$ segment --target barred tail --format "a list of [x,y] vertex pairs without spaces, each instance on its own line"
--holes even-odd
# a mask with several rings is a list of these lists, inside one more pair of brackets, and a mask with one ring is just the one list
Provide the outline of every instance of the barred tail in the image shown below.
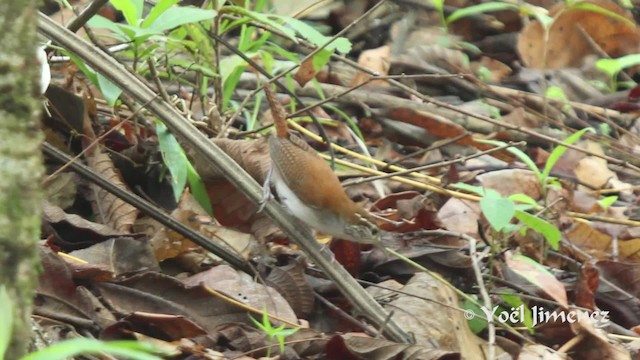
[[270,106],[273,120],[276,131],[276,135],[281,138],[288,138],[287,115],[283,106],[277,99],[275,94],[271,88],[269,84],[265,84],[264,89],[266,97]]

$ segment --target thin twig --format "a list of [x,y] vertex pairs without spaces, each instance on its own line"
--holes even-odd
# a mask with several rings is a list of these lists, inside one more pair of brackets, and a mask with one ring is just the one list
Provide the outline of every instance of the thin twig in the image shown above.
[[344,185],[346,186],[359,184],[376,180],[384,179],[395,176],[400,176],[409,174],[415,172],[428,170],[433,168],[437,168],[462,162],[488,154],[502,150],[511,147],[520,147],[526,145],[526,142],[522,141],[520,142],[510,143],[497,147],[475,153],[471,155],[459,158],[412,168],[405,170],[382,175],[373,176],[356,180]]
[[75,18],[67,24],[67,29],[74,33],[82,27],[99,11],[101,7],[109,2],[109,0],[94,0]]

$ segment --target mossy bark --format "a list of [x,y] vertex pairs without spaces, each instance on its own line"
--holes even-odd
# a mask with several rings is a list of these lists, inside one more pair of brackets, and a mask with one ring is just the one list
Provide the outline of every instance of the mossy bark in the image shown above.
[[10,344],[5,359],[17,359],[25,353],[30,340],[30,317],[39,268],[37,244],[40,236],[41,186],[43,167],[40,146],[43,139],[39,123],[39,67],[36,57],[36,42],[37,0],[0,0],[0,7],[0,83],[0,286],[6,287],[13,306],[13,325]]

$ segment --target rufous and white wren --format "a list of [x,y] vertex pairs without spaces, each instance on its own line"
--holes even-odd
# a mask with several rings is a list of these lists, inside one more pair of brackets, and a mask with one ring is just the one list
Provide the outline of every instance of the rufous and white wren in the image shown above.
[[346,193],[337,177],[327,163],[304,140],[288,131],[285,110],[277,100],[274,93],[267,84],[264,88],[266,96],[271,108],[276,133],[269,138],[268,142],[272,164],[265,187],[265,196],[269,196],[269,183],[274,186],[281,203],[298,219],[319,232],[339,238],[361,243],[380,245],[380,231],[371,215],[362,207],[351,200]]

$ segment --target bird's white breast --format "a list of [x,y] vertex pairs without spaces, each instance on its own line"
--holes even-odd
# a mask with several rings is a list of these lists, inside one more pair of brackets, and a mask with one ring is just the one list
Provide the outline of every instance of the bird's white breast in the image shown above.
[[288,187],[278,170],[274,168],[272,175],[272,180],[281,203],[291,212],[291,214],[309,226],[327,235],[341,235],[341,224],[339,224],[337,216],[310,206],[304,203],[295,193],[292,189]]

